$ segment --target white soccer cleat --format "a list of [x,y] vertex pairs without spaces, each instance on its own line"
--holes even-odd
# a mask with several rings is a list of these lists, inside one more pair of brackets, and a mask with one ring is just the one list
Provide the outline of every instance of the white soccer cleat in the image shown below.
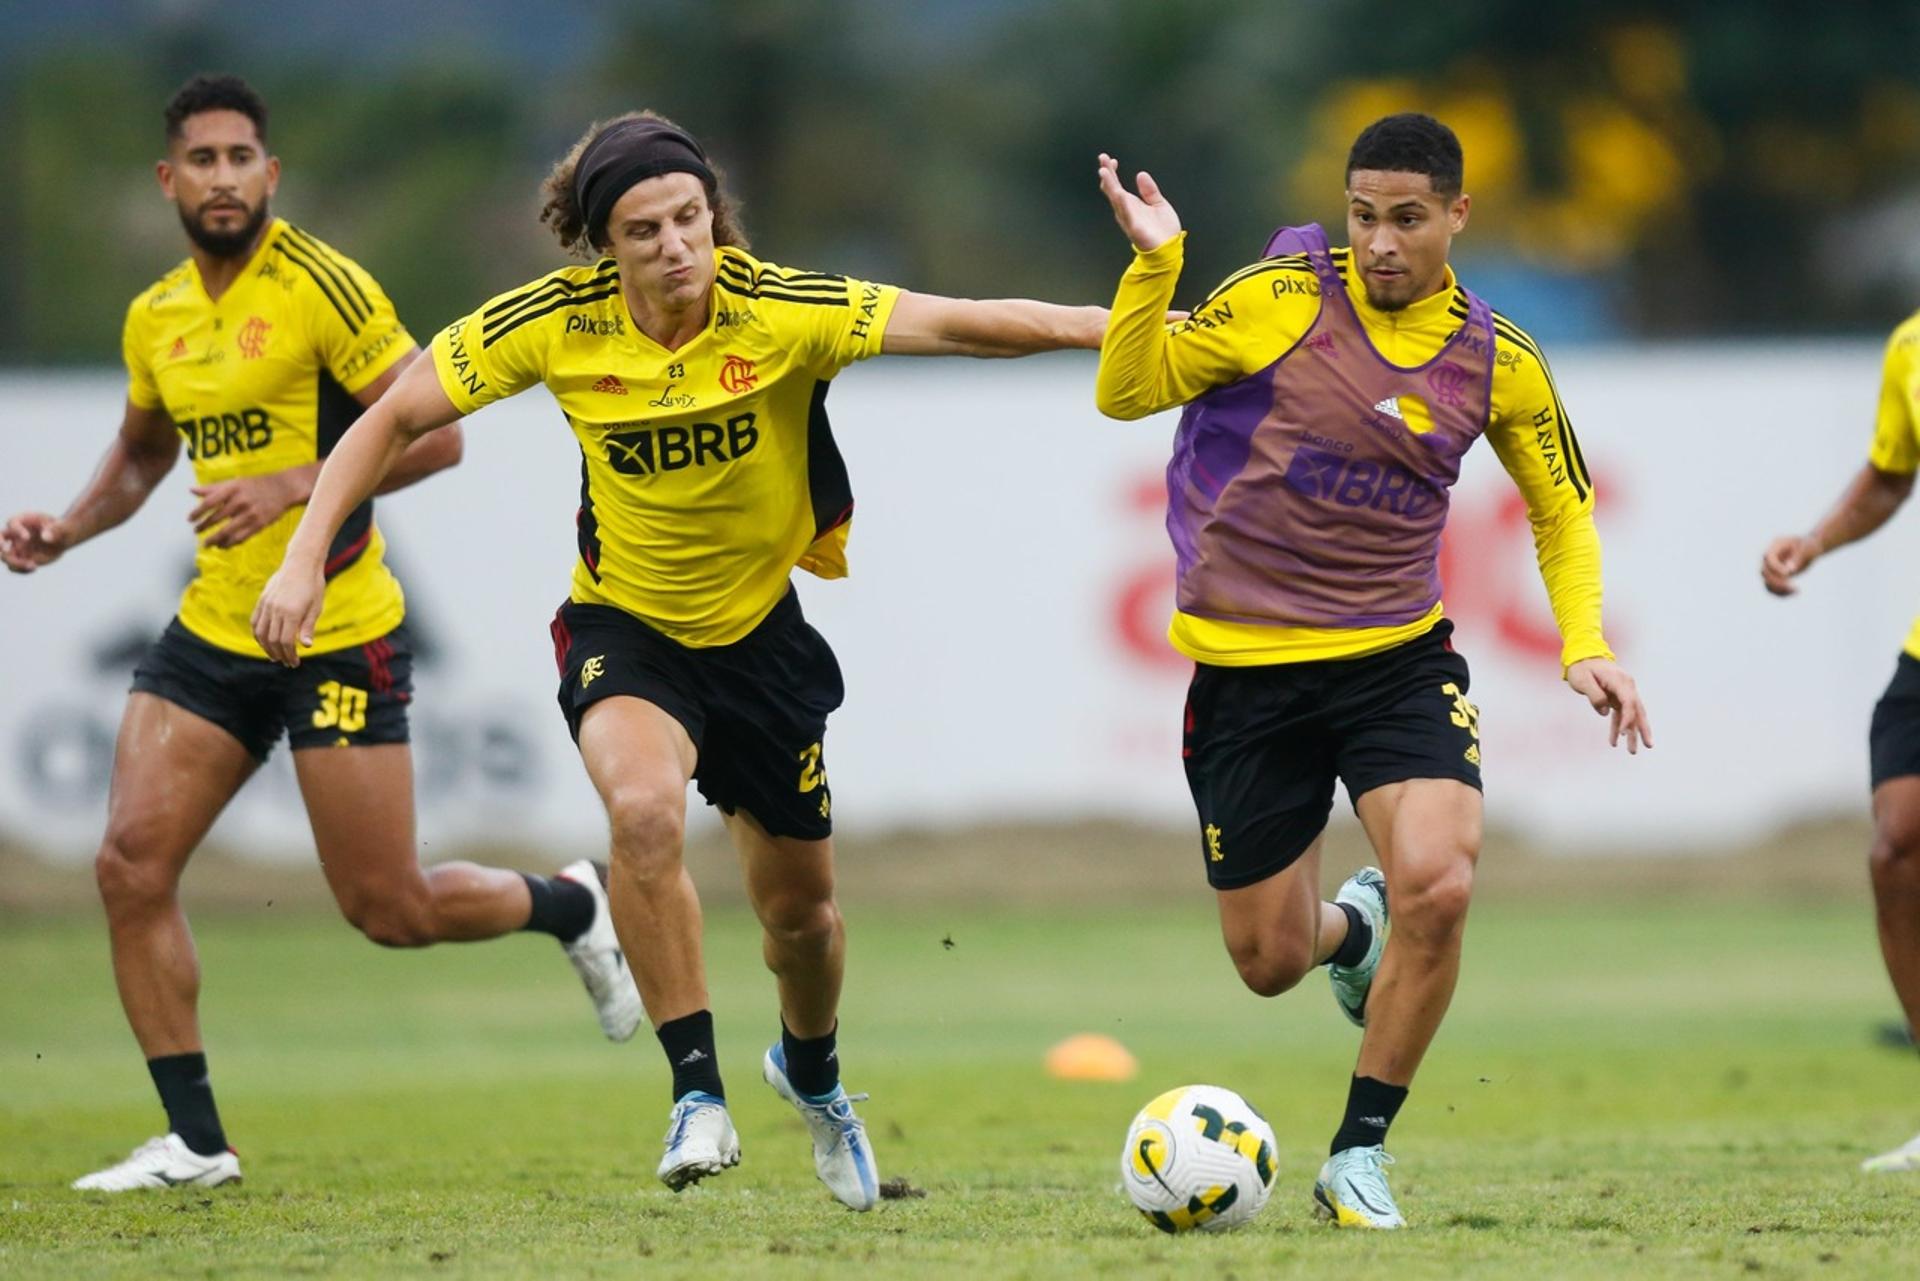
[[1378,869],[1365,866],[1340,886],[1335,902],[1353,905],[1368,922],[1371,930],[1371,943],[1365,956],[1354,966],[1328,965],[1328,976],[1337,1003],[1350,1022],[1364,1027],[1366,1019],[1366,1001],[1383,953],[1389,922],[1386,880]]
[[763,1058],[763,1079],[800,1113],[810,1133],[817,1175],[836,1199],[856,1212],[870,1210],[879,1198],[877,1167],[864,1124],[853,1111],[852,1102],[865,1100],[867,1095],[848,1095],[840,1085],[824,1100],[811,1099],[796,1090],[787,1075],[783,1044],[776,1042]]
[[603,1031],[610,1040],[623,1043],[632,1037],[645,1016],[644,1008],[634,979],[623,954],[611,920],[603,865],[582,859],[559,871],[558,876],[585,886],[595,899],[595,914],[592,923],[577,939],[562,946],[593,1001]]
[[1316,1215],[1337,1227],[1373,1230],[1398,1230],[1406,1226],[1388,1187],[1384,1167],[1394,1162],[1380,1145],[1346,1149],[1329,1157],[1318,1176],[1313,1194],[1316,1205]]
[[193,1152],[176,1133],[148,1140],[123,1161],[75,1180],[71,1185],[74,1190],[114,1192],[182,1186],[210,1187],[240,1182],[242,1177],[237,1155],[231,1149],[206,1157]]
[[1920,1134],[1907,1143],[1890,1151],[1865,1160],[1861,1166],[1862,1171],[1872,1173],[1920,1172]]
[[706,1177],[718,1174],[739,1163],[741,1153],[738,1138],[723,1100],[708,1093],[696,1091],[683,1096],[674,1106],[665,1138],[665,1150],[657,1172],[658,1177],[670,1189],[676,1192]]

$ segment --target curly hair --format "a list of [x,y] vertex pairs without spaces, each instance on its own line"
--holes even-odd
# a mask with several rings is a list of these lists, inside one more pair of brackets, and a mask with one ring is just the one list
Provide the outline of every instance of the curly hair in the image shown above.
[[[550,228],[565,249],[578,257],[593,258],[607,249],[604,239],[596,240],[577,199],[574,187],[575,168],[588,145],[608,127],[634,120],[650,120],[680,130],[676,123],[652,111],[639,111],[593,123],[549,173],[541,187],[544,200],[539,219]],[[705,184],[713,221],[713,240],[716,246],[749,247],[747,237],[738,220],[737,205],[725,188],[723,171],[712,165],[713,181]]]
[[170,143],[182,135],[184,123],[189,117],[208,111],[231,110],[247,116],[254,124],[258,138],[264,144],[267,137],[268,109],[262,97],[243,79],[235,75],[202,73],[189,79],[170,99],[164,111],[165,135]]

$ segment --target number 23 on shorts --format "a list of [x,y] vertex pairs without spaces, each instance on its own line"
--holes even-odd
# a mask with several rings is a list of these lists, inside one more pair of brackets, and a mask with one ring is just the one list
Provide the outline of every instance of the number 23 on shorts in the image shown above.
[[798,752],[797,759],[801,766],[797,790],[803,794],[821,790],[820,813],[823,818],[829,816],[831,805],[830,794],[826,791],[827,775],[822,759],[822,743],[817,742]]

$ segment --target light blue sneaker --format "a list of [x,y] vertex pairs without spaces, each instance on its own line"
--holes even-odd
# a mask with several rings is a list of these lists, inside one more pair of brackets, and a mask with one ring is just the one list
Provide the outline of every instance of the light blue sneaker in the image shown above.
[[656,1174],[667,1187],[676,1192],[706,1177],[718,1174],[739,1163],[741,1154],[739,1141],[723,1099],[704,1092],[694,1091],[680,1098],[674,1106],[665,1138],[665,1150]]
[[1314,1190],[1317,1215],[1332,1222],[1335,1227],[1385,1230],[1397,1230],[1406,1226],[1389,1189],[1383,1168],[1394,1161],[1380,1145],[1346,1149],[1329,1157],[1320,1172]]
[[1328,965],[1328,973],[1335,1000],[1347,1018],[1357,1026],[1365,1026],[1367,998],[1383,952],[1388,926],[1387,886],[1384,876],[1378,868],[1364,867],[1345,881],[1336,895],[1335,902],[1353,905],[1371,927],[1372,941],[1363,959],[1355,966]]
[[831,1094],[819,1099],[799,1093],[788,1078],[783,1044],[776,1041],[763,1058],[763,1079],[783,1098],[793,1105],[803,1118],[810,1133],[817,1175],[837,1200],[856,1211],[870,1210],[879,1198],[877,1166],[864,1124],[853,1111],[852,1103],[866,1100],[866,1094],[850,1095],[837,1084]]

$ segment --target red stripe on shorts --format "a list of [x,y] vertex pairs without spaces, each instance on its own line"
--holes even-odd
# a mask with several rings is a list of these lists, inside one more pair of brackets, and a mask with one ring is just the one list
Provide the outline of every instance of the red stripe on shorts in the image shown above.
[[559,675],[565,676],[567,655],[571,647],[571,633],[558,611],[550,624],[550,632],[553,643],[555,660]]

